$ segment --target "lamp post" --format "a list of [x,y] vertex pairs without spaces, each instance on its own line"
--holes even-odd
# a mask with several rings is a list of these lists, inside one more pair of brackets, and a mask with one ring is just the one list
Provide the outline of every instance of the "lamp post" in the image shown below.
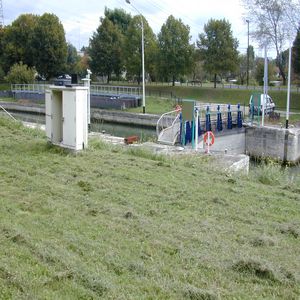
[[286,129],[290,128],[289,127],[289,119],[290,101],[290,96],[291,78],[291,67],[292,47],[292,43],[290,43],[289,48],[289,54],[288,71],[288,82],[287,99],[286,116]]
[[249,84],[249,25],[250,21],[248,20],[246,20],[248,28],[248,36],[247,51],[247,88]]
[[145,115],[146,110],[145,109],[145,71],[144,54],[144,24],[142,15],[138,9],[134,6],[131,4],[130,0],[125,0],[126,2],[127,3],[131,5],[137,12],[140,16],[141,20],[142,40],[141,42],[142,46],[142,98],[143,96],[142,101],[143,112]]

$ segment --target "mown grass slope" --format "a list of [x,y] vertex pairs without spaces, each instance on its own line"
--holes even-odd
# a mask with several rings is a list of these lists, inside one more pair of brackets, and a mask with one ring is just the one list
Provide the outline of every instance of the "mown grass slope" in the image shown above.
[[300,228],[300,200],[299,177],[289,177],[276,166],[265,166],[246,176],[227,174],[215,167],[211,158],[198,156],[169,158],[155,155],[141,149],[123,148],[107,145],[97,140],[92,140],[87,151],[74,155],[48,145],[42,132],[26,129],[0,117],[0,299],[235,299],[300,299]]
[[[146,89],[148,93],[152,93],[154,95],[160,92],[163,93],[171,93],[175,96],[181,98],[193,99],[204,102],[213,103],[226,103],[235,104],[239,103],[242,105],[248,105],[250,97],[252,93],[262,93],[262,88],[258,90],[230,89],[231,88],[217,88],[217,89],[205,87],[177,86],[152,86],[148,85]],[[274,100],[277,108],[286,109],[287,91],[269,91],[269,93]],[[300,93],[293,92],[291,93],[290,108],[296,110],[300,110]]]

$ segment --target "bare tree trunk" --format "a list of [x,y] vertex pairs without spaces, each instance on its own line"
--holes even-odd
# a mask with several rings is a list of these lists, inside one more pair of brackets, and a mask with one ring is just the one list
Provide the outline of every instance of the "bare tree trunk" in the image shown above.
[[285,87],[286,83],[286,75],[284,71],[284,67],[281,61],[280,62],[280,58],[277,59],[277,63],[279,70],[279,72],[283,80],[283,84]]
[[217,74],[215,74],[214,77],[214,88],[216,88],[217,82]]
[[175,76],[173,74],[172,81],[172,86],[175,86]]
[[277,60],[277,65],[279,69],[280,76],[281,76],[283,80],[283,84],[285,87],[286,83],[286,75],[284,71],[284,67],[281,59],[281,54],[279,50],[279,48],[277,44],[277,41],[275,44],[277,56],[276,62]]

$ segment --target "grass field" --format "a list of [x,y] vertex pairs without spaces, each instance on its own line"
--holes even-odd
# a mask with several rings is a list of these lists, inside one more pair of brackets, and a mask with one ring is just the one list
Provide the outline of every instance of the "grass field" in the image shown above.
[[213,164],[212,158],[197,156],[171,158],[158,156],[138,148],[123,148],[105,144],[98,140],[92,140],[88,150],[74,155],[47,144],[43,132],[27,129],[4,118],[0,119],[0,299],[244,299],[300,299],[300,200],[299,177],[290,177],[276,165],[261,166],[247,176],[226,174]]

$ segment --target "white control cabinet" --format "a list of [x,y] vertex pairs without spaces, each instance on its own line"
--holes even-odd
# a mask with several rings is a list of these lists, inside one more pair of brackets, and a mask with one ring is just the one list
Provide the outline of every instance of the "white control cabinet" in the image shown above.
[[56,145],[74,150],[82,150],[88,146],[88,134],[87,111],[87,103],[88,87],[75,86],[71,87],[59,86],[50,86],[46,93],[46,134],[49,141]]

